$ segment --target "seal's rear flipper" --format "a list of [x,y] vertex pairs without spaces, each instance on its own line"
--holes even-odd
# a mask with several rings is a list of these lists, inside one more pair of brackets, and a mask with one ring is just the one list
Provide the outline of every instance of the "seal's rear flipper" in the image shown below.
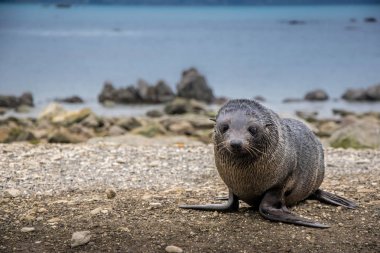
[[353,202],[349,200],[334,194],[318,189],[315,193],[311,195],[311,197],[318,200],[322,202],[325,202],[330,204],[342,206],[352,209],[357,207],[357,205]]
[[235,195],[230,191],[229,190],[229,194],[227,203],[221,204],[216,204],[196,205],[182,205],[178,206],[181,208],[188,209],[202,210],[207,211],[215,211],[230,212],[237,211],[239,208],[239,200],[237,196]]
[[290,212],[285,205],[281,202],[281,198],[279,198],[276,192],[268,191],[264,196],[260,204],[259,209],[260,214],[265,218],[274,221],[278,221],[286,223],[290,223],[292,224],[305,226],[319,228],[328,228],[331,226],[326,225],[306,219],[296,215]]

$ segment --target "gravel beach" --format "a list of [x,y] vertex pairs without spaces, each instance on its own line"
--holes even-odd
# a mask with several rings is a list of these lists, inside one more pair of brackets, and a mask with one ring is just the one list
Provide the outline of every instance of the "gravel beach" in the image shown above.
[[[180,249],[166,246],[174,245],[186,252],[378,252],[380,248],[380,231],[380,152],[375,150],[354,150],[326,149],[326,175],[322,188],[354,200],[359,204],[359,208],[351,210],[324,204],[311,200],[307,200],[292,208],[294,212],[330,225],[329,229],[321,230],[271,222],[261,218],[257,211],[244,204],[237,213],[219,213],[182,210],[176,207],[181,203],[215,202],[214,197],[226,195],[227,190],[217,173],[213,160],[213,146],[183,139],[163,140],[120,138],[116,141],[106,139],[80,144],[45,144],[35,145],[20,143],[0,144],[0,252],[162,252]],[[70,239],[73,233],[79,231],[90,231],[90,238],[80,246],[71,247]]]

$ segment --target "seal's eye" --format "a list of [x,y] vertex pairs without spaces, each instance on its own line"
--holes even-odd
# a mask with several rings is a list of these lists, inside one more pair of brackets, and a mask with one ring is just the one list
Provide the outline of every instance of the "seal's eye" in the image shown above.
[[229,125],[228,124],[225,124],[221,125],[220,129],[222,133],[228,132],[226,131],[229,129]]
[[248,129],[249,133],[253,136],[255,136],[257,134],[257,130],[256,127],[252,126],[251,125]]

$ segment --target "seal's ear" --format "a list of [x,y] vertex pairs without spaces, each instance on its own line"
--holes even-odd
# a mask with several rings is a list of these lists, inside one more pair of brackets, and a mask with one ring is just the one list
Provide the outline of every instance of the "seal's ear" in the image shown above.
[[216,120],[217,119],[213,118],[208,119],[214,122],[216,122]]

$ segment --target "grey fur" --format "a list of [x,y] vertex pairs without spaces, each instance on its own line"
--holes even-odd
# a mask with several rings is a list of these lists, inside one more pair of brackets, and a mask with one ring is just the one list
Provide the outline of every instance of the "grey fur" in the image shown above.
[[[221,108],[217,116],[217,121],[214,139],[215,158],[216,166],[221,177],[228,187],[242,200],[251,205],[257,205],[260,198],[267,190],[274,188],[281,190],[285,199],[285,204],[289,206],[293,205],[300,201],[304,200],[317,190],[322,182],[324,175],[324,157],[323,148],[321,144],[315,136],[302,122],[292,119],[282,119],[273,111],[252,100],[231,100]],[[261,146],[254,156],[247,156],[237,158],[235,154],[228,151],[222,143],[226,139],[218,130],[218,124],[223,119],[230,117],[235,117],[242,113],[245,115],[246,124],[241,127],[246,127],[249,120],[257,122],[267,134],[259,145],[256,143],[250,143],[247,145]],[[247,139],[250,137],[242,136]]]

